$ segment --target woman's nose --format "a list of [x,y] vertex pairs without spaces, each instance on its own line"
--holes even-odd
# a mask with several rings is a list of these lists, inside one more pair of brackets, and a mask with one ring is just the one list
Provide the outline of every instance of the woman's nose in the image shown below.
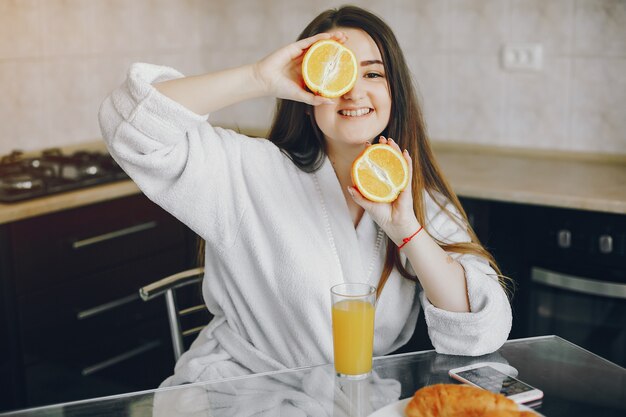
[[353,88],[343,95],[342,98],[346,99],[347,100],[357,101],[365,97],[365,90],[360,80],[358,78]]

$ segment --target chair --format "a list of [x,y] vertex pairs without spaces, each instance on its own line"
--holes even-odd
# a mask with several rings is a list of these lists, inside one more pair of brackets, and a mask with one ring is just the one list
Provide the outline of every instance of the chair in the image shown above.
[[[179,292],[181,288],[196,284],[194,287],[198,289],[203,277],[204,271],[204,267],[198,267],[173,274],[140,288],[139,292],[140,296],[143,301],[148,301],[164,295],[166,304],[167,313],[175,359],[177,361],[185,349],[184,338],[198,333],[206,326],[206,322],[199,326],[198,316],[202,313],[210,319],[212,318],[201,298],[199,291],[189,294],[185,294],[187,297],[180,297]],[[194,327],[184,330],[181,318],[189,315],[195,315]],[[185,308],[180,308],[179,303],[183,305],[195,304]],[[203,321],[208,322],[205,317]]]

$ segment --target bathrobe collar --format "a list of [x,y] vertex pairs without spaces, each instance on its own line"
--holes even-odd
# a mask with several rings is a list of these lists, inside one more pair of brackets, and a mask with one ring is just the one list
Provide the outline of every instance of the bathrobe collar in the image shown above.
[[[369,282],[372,271],[382,239],[382,232],[366,211],[355,229],[350,215],[349,209],[336,174],[329,159],[326,157],[321,168],[314,174],[319,185],[318,189],[324,214],[329,241],[343,276],[343,282]],[[327,213],[333,213],[332,217]]]

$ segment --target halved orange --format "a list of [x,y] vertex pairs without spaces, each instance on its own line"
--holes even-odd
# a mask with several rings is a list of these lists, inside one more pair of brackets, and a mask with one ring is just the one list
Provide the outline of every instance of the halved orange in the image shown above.
[[405,189],[409,182],[409,168],[404,156],[390,145],[386,144],[376,144],[367,147],[359,157],[353,162],[351,174],[354,185],[364,197],[372,201],[379,202],[392,202],[397,198],[401,191]]
[[355,83],[357,78],[357,62],[353,52],[335,40],[322,40],[315,43],[308,49],[303,58],[302,65],[302,75],[305,83],[312,92],[328,98],[334,98],[339,97],[351,90]]

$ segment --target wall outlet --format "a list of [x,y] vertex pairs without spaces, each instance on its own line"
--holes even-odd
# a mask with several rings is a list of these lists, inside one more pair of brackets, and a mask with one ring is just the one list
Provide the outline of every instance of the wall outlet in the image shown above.
[[505,70],[514,71],[538,71],[542,70],[543,58],[542,44],[507,44],[503,46],[501,53],[501,58],[502,66]]

